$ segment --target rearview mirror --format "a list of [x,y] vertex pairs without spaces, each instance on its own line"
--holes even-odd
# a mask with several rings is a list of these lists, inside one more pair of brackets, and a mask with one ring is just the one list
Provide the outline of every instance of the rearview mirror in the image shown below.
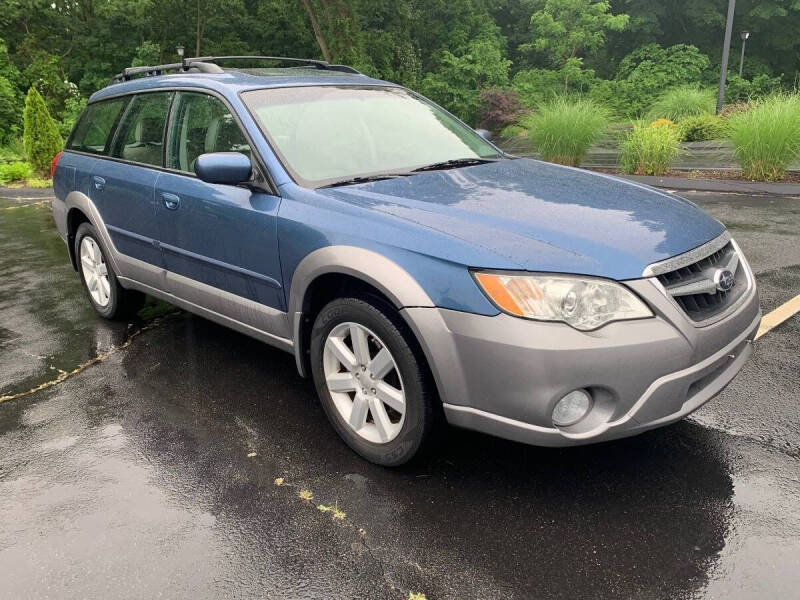
[[252,173],[252,164],[250,158],[241,153],[231,152],[214,152],[200,155],[196,160],[194,169],[196,174],[202,181],[215,184],[237,184],[249,181]]

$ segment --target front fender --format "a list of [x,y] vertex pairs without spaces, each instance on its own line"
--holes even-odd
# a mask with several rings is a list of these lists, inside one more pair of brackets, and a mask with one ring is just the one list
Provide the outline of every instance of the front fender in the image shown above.
[[308,288],[315,279],[324,274],[335,273],[353,276],[364,281],[379,290],[398,308],[413,306],[433,307],[434,303],[417,281],[406,271],[396,263],[382,255],[367,249],[351,246],[336,245],[317,249],[306,256],[298,265],[292,277],[288,305],[288,311],[294,328],[294,319],[302,310],[303,304]]

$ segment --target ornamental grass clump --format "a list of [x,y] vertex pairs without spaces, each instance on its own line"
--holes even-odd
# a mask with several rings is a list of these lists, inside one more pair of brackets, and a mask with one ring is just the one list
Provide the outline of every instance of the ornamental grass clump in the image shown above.
[[704,114],[713,114],[715,107],[714,91],[706,89],[699,89],[689,86],[680,86],[668,90],[657,99],[647,114],[648,120],[667,119],[678,122],[688,117]]
[[666,173],[680,151],[680,131],[675,125],[650,126],[643,124],[634,124],[633,130],[628,134],[622,146],[621,163],[622,168],[625,173],[641,175],[662,175]]
[[729,137],[734,146],[736,155],[746,177],[754,180],[773,181],[782,179],[787,167],[800,156],[800,94],[778,94],[754,101],[750,110],[732,115],[728,120]]
[[571,166],[579,166],[590,147],[602,137],[609,128],[610,114],[606,108],[588,99],[577,99],[559,98],[540,107],[536,113],[525,119],[523,123],[531,141],[540,154],[543,160]]

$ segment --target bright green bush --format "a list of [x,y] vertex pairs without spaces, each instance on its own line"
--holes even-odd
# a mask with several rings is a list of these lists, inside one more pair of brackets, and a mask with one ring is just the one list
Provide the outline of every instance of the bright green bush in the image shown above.
[[621,163],[622,168],[625,173],[641,175],[662,175],[668,171],[670,166],[680,151],[680,132],[676,126],[649,126],[642,124],[635,124],[632,131],[628,134],[622,146]]
[[41,96],[35,88],[31,87],[25,100],[24,115],[24,130],[23,137],[26,157],[31,166],[38,172],[44,173],[49,171],[51,161],[54,157],[63,147],[63,140],[59,133],[57,124],[53,121]]
[[755,99],[776,93],[780,90],[782,77],[771,77],[766,74],[761,74],[757,75],[750,80],[740,77],[735,73],[729,70],[725,91],[725,103],[733,103]]
[[524,120],[523,125],[528,129],[528,136],[544,160],[566,165],[579,166],[589,149],[608,129],[610,122],[609,112],[606,108],[588,99],[578,99],[574,100],[562,97],[541,106],[539,111]]
[[735,148],[735,152],[746,177],[751,179],[771,181],[781,179],[787,167],[800,156],[800,94],[778,94],[754,101],[750,110],[736,113],[728,119],[729,137]]
[[18,161],[15,162],[0,164],[0,184],[4,185],[11,182],[25,180],[32,175],[31,165],[26,162]]
[[698,85],[708,73],[710,62],[707,56],[703,54],[694,46],[681,44],[663,48],[656,44],[648,44],[633,51],[622,60],[613,80],[599,81],[588,91],[591,98],[608,107],[619,117],[637,118],[643,115],[664,90],[683,85]]
[[0,164],[14,162],[24,160],[24,155],[17,152],[14,148],[10,147],[0,147]]
[[652,120],[663,118],[678,122],[688,117],[706,114],[713,114],[715,109],[715,96],[713,90],[701,89],[690,86],[680,86],[668,90],[659,97],[653,104],[647,114],[648,119]]
[[689,117],[682,120],[679,126],[681,132],[681,136],[684,141],[691,142],[715,140],[724,138],[726,134],[726,125],[724,119],[712,114],[703,114]]

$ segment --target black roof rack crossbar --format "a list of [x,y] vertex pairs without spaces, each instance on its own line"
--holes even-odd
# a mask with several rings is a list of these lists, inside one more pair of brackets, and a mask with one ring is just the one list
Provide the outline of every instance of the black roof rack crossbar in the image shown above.
[[357,70],[347,65],[333,64],[319,60],[284,57],[264,56],[207,56],[201,57],[186,58],[181,62],[150,66],[130,67],[115,75],[111,80],[111,84],[128,81],[138,76],[157,76],[169,71],[180,71],[189,72],[193,71],[205,73],[222,73],[223,69],[215,62],[237,60],[242,61],[246,60],[294,63],[301,65],[314,67],[321,70],[329,70],[355,74],[362,74]]

